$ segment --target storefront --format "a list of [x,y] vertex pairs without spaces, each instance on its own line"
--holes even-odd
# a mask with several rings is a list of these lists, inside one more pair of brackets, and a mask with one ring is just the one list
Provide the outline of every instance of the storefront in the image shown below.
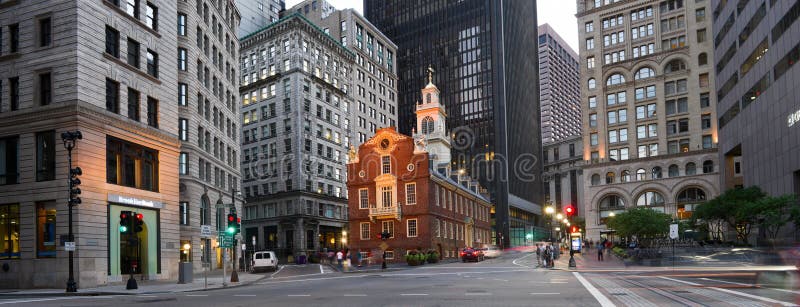
[[[109,194],[108,199],[109,203],[108,230],[108,259],[110,280],[124,280],[126,274],[142,274],[144,279],[156,279],[161,272],[160,245],[160,218],[159,213],[164,203],[119,195]],[[134,219],[141,217],[141,226],[132,228],[128,225],[121,225],[121,215],[122,211],[130,211]]]

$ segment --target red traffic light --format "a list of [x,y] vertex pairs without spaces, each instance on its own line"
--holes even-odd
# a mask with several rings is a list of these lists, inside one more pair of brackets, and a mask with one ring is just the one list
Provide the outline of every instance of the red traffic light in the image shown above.
[[127,216],[126,212],[121,212],[120,215],[120,219],[124,220],[127,219],[128,216]]
[[568,216],[573,216],[575,213],[575,209],[573,205],[567,205],[564,209],[565,214]]
[[136,219],[141,220],[143,219],[143,214],[139,213],[136,214]]
[[570,231],[571,233],[575,233],[579,232],[578,229],[578,227],[576,226],[571,226]]
[[238,218],[237,216],[237,224],[240,224],[241,222],[241,218]]
[[234,215],[232,214],[228,214],[227,218],[228,220],[228,222],[234,222]]

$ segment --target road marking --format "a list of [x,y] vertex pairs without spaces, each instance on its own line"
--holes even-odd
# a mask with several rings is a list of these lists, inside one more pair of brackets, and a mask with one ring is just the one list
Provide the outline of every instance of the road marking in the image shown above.
[[429,294],[419,293],[412,293],[408,294],[399,294],[402,296],[426,296]]
[[[307,281],[311,281],[326,280],[335,279],[356,278],[362,278],[367,276],[369,275],[354,275],[350,276],[329,277],[315,278],[304,279],[294,280],[290,280],[270,281],[257,283],[261,285],[279,283],[296,282]],[[318,274],[312,274],[315,275],[320,275]]]
[[74,297],[66,297],[48,298],[26,299],[15,300],[5,301],[0,301],[0,305],[5,304],[16,304],[20,303],[41,302],[45,301],[66,300],[81,299],[90,298],[94,299],[101,298],[112,298],[112,296],[98,296],[94,297],[80,296],[76,296]]
[[320,274],[324,274],[324,272],[323,268],[321,264],[319,264]]
[[301,294],[291,295],[291,294],[287,296],[292,297],[309,297],[312,295],[308,294]]
[[718,282],[730,284],[740,285],[745,286],[758,287],[764,289],[768,289],[776,291],[786,292],[789,293],[800,294],[800,291],[796,291],[784,289],[776,288],[764,287],[758,286],[760,285],[742,283],[727,281],[713,279],[707,278],[701,278],[699,279]]
[[606,307],[615,306],[611,301],[598,290],[587,280],[578,272],[573,272],[573,274],[576,278],[595,298],[601,305],[601,306]]
[[518,261],[536,254],[531,253],[530,254],[520,257],[512,261],[512,264],[519,266],[520,266],[528,268],[532,268],[529,266],[517,263],[517,261]]
[[206,297],[209,295],[203,294],[188,294],[185,296],[190,297]]
[[560,293],[530,293],[530,295],[560,295]]
[[662,276],[659,276],[659,278],[681,283],[689,285],[702,287],[719,291],[737,295],[749,298],[782,305],[783,306],[799,306],[797,304],[776,300],[769,298],[736,291],[731,290],[722,288],[706,286],[702,285],[702,284],[686,281],[676,279]]
[[466,295],[464,296],[491,296],[492,294],[493,293],[479,292],[468,292],[464,294]]
[[280,266],[278,270],[272,274],[271,273],[270,278],[272,278],[277,274],[284,268],[285,268],[285,265],[281,266]]
[[233,296],[237,297],[254,297],[257,295],[251,294],[240,294],[236,295]]
[[364,294],[345,294],[342,296],[349,297],[365,297],[368,295]]
[[158,296],[152,295],[138,295],[138,297],[154,298]]

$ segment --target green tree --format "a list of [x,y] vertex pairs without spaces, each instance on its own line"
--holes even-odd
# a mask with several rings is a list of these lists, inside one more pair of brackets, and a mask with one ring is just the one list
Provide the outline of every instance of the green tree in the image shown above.
[[760,212],[759,217],[761,220],[761,225],[765,227],[768,238],[772,241],[773,244],[781,228],[787,223],[797,219],[798,214],[800,214],[796,206],[791,206],[795,201],[794,195],[783,195],[778,197],[766,196],[756,202],[754,210]]
[[671,221],[671,216],[648,208],[634,208],[619,214],[609,220],[608,223],[609,228],[614,229],[619,236],[626,237],[637,236],[638,238],[649,239],[660,237],[668,232]]

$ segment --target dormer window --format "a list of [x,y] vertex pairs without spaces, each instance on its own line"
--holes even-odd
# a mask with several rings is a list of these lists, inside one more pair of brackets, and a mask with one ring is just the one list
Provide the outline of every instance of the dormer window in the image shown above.
[[421,128],[421,132],[424,134],[429,134],[434,132],[434,120],[429,116],[425,116],[427,117],[423,118]]

